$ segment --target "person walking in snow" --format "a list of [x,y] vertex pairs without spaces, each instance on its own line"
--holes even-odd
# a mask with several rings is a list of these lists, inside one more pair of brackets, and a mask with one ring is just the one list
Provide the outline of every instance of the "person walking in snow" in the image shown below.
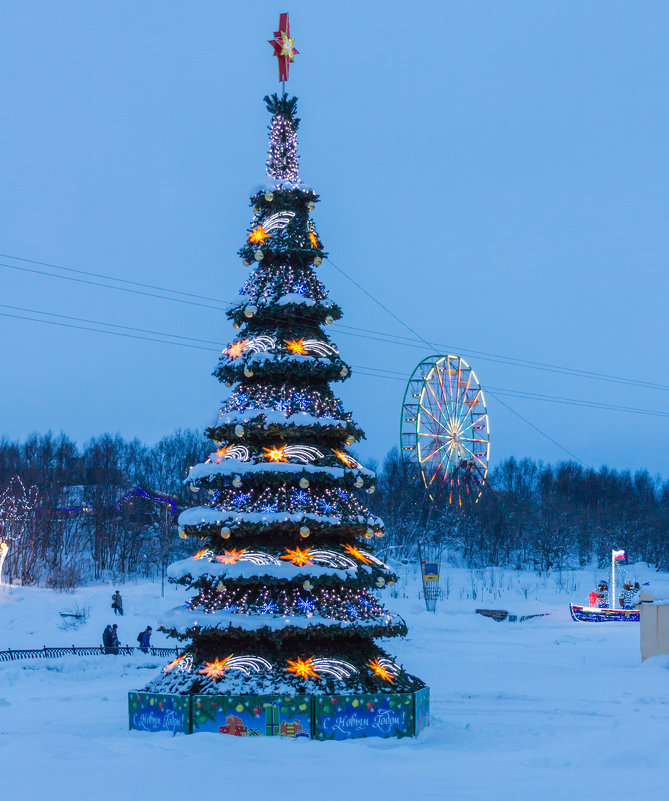
[[111,653],[118,654],[119,652],[119,645],[118,628],[117,624],[113,624],[111,628],[112,628],[112,642]]
[[139,647],[142,652],[147,653],[150,646],[150,639],[152,631],[151,626],[147,626],[145,630],[138,635],[137,639],[140,644]]
[[122,597],[118,589],[117,589],[112,597],[112,608],[116,615],[124,615],[122,601]]
[[103,632],[102,638],[103,642],[104,649],[104,653],[107,654],[113,653],[112,649],[114,644],[114,633],[111,625],[107,625]]

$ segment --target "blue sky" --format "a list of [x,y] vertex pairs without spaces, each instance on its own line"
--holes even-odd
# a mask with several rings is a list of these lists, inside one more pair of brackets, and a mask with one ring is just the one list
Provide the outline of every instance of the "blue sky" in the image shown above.
[[[280,88],[268,40],[286,9],[299,51],[288,86],[300,99],[302,177],[322,194],[316,224],[333,261],[437,348],[412,347],[336,332],[342,354],[351,364],[396,372],[396,380],[357,374],[342,387],[342,398],[369,434],[362,455],[380,457],[397,441],[404,380],[422,357],[438,351],[460,353],[472,363],[483,385],[586,464],[668,472],[669,418],[576,405],[571,400],[669,413],[666,310],[669,116],[667,106],[669,6],[655,2],[347,2],[239,3],[150,0],[111,3],[26,0],[4,6],[0,18],[0,95],[4,109],[0,138],[0,263],[92,280],[102,280],[15,261],[13,255],[225,300],[234,299],[247,273],[236,255],[249,221],[248,195],[264,176],[267,117],[261,97]],[[0,315],[1,433],[20,438],[33,431],[62,430],[79,440],[106,430],[153,441],[178,427],[205,425],[214,417],[222,391],[211,375],[217,360],[216,344],[189,348],[42,324]],[[41,317],[9,306],[227,343],[233,332],[221,311],[0,267],[0,313]],[[493,461],[512,455],[560,461],[566,452],[489,396]],[[326,262],[320,275],[345,312],[344,325],[408,337],[408,333]],[[545,369],[546,364],[614,376],[613,382]],[[557,403],[499,394],[498,389],[571,399]],[[536,362],[535,369],[510,364],[499,356]]]

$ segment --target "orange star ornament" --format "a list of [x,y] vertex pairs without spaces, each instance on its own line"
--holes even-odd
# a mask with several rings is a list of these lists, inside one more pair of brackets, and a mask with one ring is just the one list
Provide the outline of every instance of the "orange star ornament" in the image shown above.
[[320,676],[311,665],[313,657],[303,660],[298,657],[296,661],[287,660],[288,667],[285,670],[294,674],[301,678],[309,678],[313,677],[317,678]]

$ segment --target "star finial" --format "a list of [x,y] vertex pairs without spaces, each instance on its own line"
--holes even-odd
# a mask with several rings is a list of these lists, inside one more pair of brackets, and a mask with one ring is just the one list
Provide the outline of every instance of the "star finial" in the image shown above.
[[294,47],[294,39],[290,38],[289,17],[288,12],[280,14],[279,30],[274,32],[274,39],[268,41],[273,47],[274,51],[273,55],[277,57],[279,70],[279,80],[285,82],[289,76],[290,63],[294,61],[294,56],[300,52]]

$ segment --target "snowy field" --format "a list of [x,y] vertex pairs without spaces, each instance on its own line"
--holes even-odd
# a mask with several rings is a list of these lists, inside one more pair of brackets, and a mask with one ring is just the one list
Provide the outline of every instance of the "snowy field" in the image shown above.
[[[599,797],[611,801],[640,797],[662,799],[669,797],[669,658],[658,657],[640,665],[639,626],[631,623],[585,624],[570,621],[567,601],[582,602],[603,571],[587,570],[542,576],[526,572],[447,568],[441,582],[447,596],[431,616],[418,598],[418,577],[408,568],[395,600],[383,594],[388,604],[406,618],[411,633],[405,641],[390,642],[389,651],[431,686],[432,726],[416,740],[360,740],[341,743],[262,738],[243,739],[212,734],[181,736],[127,731],[127,693],[153,677],[165,661],[145,656],[70,657],[0,664],[0,784],[3,796],[57,801],[237,797],[247,799],[286,799],[308,793],[315,799],[468,799],[577,801]],[[0,592],[0,649],[58,645],[98,645],[104,625],[115,620],[110,607],[114,585],[97,585],[67,595],[29,587]],[[121,585],[127,615],[117,619],[123,644],[136,645],[136,634],[148,624],[155,626],[162,610],[180,602],[184,596],[169,585],[162,599],[159,584]],[[473,613],[476,607],[504,608],[520,615],[547,612],[551,615],[519,623],[496,623]],[[627,569],[659,596],[669,597],[669,578],[640,565]],[[77,630],[62,630],[60,611],[89,606],[89,620]],[[159,633],[153,639],[154,645],[171,644]]]

